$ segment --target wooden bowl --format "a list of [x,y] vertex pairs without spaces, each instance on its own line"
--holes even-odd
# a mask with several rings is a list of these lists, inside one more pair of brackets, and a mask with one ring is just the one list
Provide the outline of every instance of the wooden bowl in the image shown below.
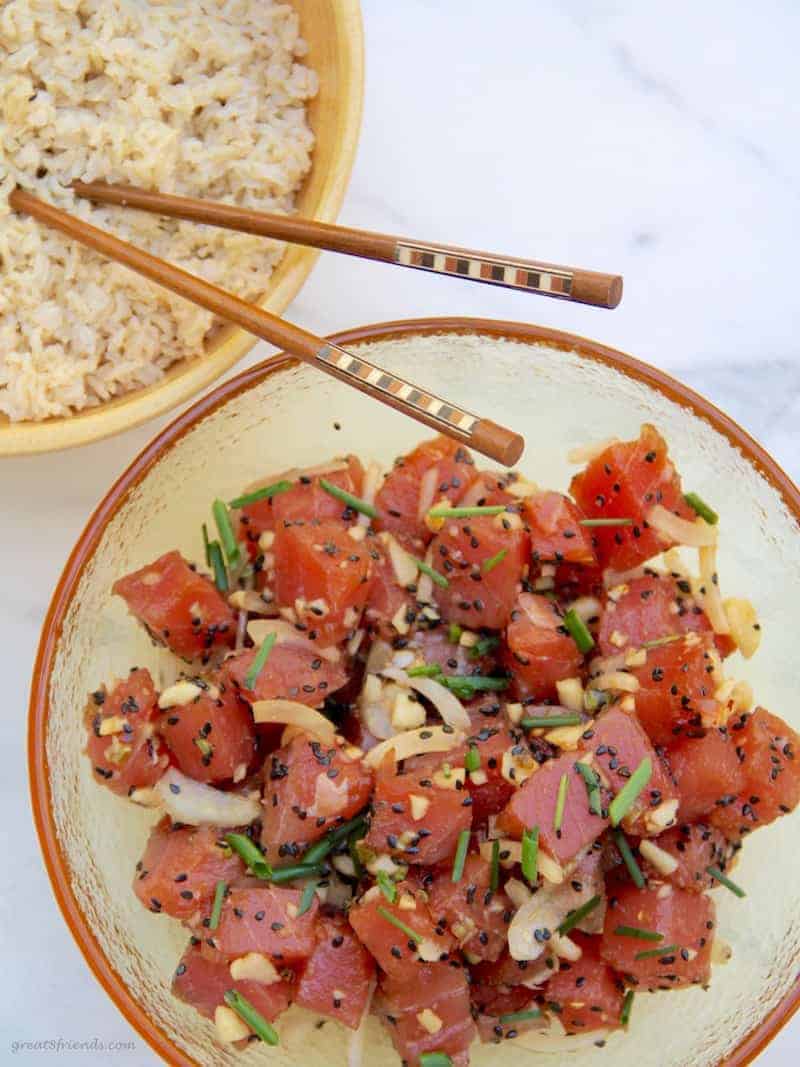
[[[85,756],[82,710],[88,692],[138,663],[156,672],[165,661],[110,590],[113,580],[176,546],[194,560],[202,557],[201,525],[216,494],[227,500],[252,479],[287,467],[304,466],[352,450],[386,464],[427,434],[417,424],[285,355],[244,371],[199,400],[145,447],[99,505],[73,551],[51,601],[34,670],[29,723],[29,764],[34,816],[56,898],[87,963],[128,1021],[168,1064],[191,1067],[346,1067],[346,1035],[332,1022],[317,1030],[312,1017],[293,1007],[279,1022],[280,1048],[252,1047],[241,1058],[215,1041],[213,1027],[169,993],[170,978],[188,937],[178,924],[143,909],[131,890],[131,877],[156,814],[127,804],[96,784]],[[538,326],[470,319],[439,319],[370,326],[332,338],[395,372],[413,362],[420,382],[526,434],[528,448],[519,468],[541,485],[566,486],[573,471],[566,459],[569,448],[614,436],[631,437],[646,420],[663,430],[687,487],[697,492],[720,513],[719,574],[725,593],[753,599],[763,626],[763,647],[751,662],[727,661],[731,676],[749,678],[759,699],[800,730],[794,671],[800,579],[800,492],[771,458],[739,427],[697,394],[653,368],[595,342]],[[596,1032],[570,1040],[571,1055],[548,1053],[542,1064],[601,1067],[634,1059],[639,1067],[738,1067],[750,1061],[800,1004],[797,961],[800,956],[800,815],[799,811],[749,837],[735,875],[749,894],[744,902],[723,890],[714,893],[720,934],[734,949],[730,963],[715,968],[709,993],[697,988],[637,998],[628,1035],[612,1034],[605,1049],[595,1047]],[[513,1042],[475,1048],[473,1067],[534,1062],[526,1034]],[[369,1024],[363,1067],[399,1065],[377,1020]]]
[[[359,0],[290,0],[300,17],[301,32],[309,46],[307,62],[319,74],[319,95],[309,104],[308,117],[316,138],[311,170],[297,198],[298,213],[327,222],[335,221],[347,187],[355,155],[361,119],[363,90],[363,36]],[[208,386],[230,368],[254,345],[256,339],[240,329],[224,328],[209,345],[205,355],[176,363],[159,382],[74,415],[41,421],[12,422],[0,414],[0,456],[48,452],[85,444],[133,427],[176,407]],[[290,245],[271,277],[261,306],[277,314],[282,313],[301,288],[319,254],[317,250]]]

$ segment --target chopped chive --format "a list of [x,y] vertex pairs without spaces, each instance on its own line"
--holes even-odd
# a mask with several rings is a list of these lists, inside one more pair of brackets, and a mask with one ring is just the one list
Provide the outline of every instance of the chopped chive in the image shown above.
[[498,1023],[505,1024],[525,1021],[535,1019],[541,1017],[541,1012],[538,1008],[505,1014],[498,1017]]
[[501,563],[504,560],[508,553],[508,548],[503,548],[494,555],[486,560],[482,565],[481,569],[484,574],[488,573]]
[[458,883],[462,879],[470,838],[470,829],[463,829],[459,835],[454,860],[451,878],[452,883]]
[[219,924],[223,904],[227,889],[227,883],[219,880],[216,884],[215,893],[211,915],[209,921],[209,929],[216,930]]
[[419,571],[428,576],[433,580],[435,584],[442,588],[449,588],[449,580],[424,561],[415,557],[411,557],[416,565]]
[[419,1058],[420,1067],[452,1067],[452,1059],[448,1054],[441,1052],[432,1052],[428,1053],[422,1053]]
[[506,689],[509,684],[509,679],[505,678],[475,675],[453,675],[441,677],[441,683],[449,689],[460,699],[470,699],[478,691],[500,691]]
[[731,880],[717,867],[710,866],[705,869],[709,875],[732,892],[739,898],[743,898],[747,895],[743,889]]
[[212,566],[210,551],[210,542],[208,534],[207,523],[202,523],[202,533],[206,565],[210,567]]
[[406,672],[409,677],[435,677],[442,673],[442,667],[438,664],[427,664],[408,668]]
[[235,566],[241,561],[241,551],[235,536],[227,507],[222,500],[216,499],[212,506],[212,512],[216,523],[225,557],[230,566]]
[[602,895],[595,895],[579,907],[569,912],[565,918],[557,928],[558,935],[566,935],[579,924],[601,903]]
[[210,561],[210,565],[213,571],[215,584],[218,590],[223,593],[227,592],[229,587],[228,578],[221,547],[218,541],[215,540],[209,543],[208,550]]
[[428,512],[428,516],[432,518],[467,518],[482,515],[496,515],[501,514],[507,510],[506,505],[499,505],[495,506],[483,506],[449,507],[443,506],[434,508]]
[[255,876],[266,880],[271,878],[273,874],[272,868],[259,847],[248,837],[240,833],[230,832],[225,835],[225,840],[232,850],[238,854]]
[[499,637],[495,636],[486,636],[481,638],[469,649],[469,655],[471,659],[478,659],[492,651],[499,645],[500,641]]
[[244,678],[245,689],[253,691],[263,668],[277,639],[277,635],[275,632],[267,634],[258,650],[254,659]]
[[354,867],[354,876],[359,882],[364,875],[364,869],[358,849],[358,844],[363,836],[363,828],[358,828],[352,831],[348,838],[348,851]]
[[472,744],[469,747],[465,756],[465,769],[469,772],[473,772],[479,770],[481,763],[480,753],[476,745]]
[[627,527],[633,524],[632,518],[588,518],[579,520],[579,525],[589,528],[616,527],[619,526]]
[[380,915],[402,932],[411,940],[418,944],[422,942],[423,938],[418,932],[414,930],[391,912],[384,907],[380,906],[376,909]]
[[641,951],[635,954],[634,959],[639,960],[647,959],[666,956],[679,950],[679,946],[674,944]]
[[670,634],[662,637],[650,640],[642,644],[641,648],[646,649],[650,649],[659,647],[673,643],[680,640],[685,635],[679,634]]
[[664,935],[656,931],[625,925],[619,925],[613,931],[615,935],[628,937],[641,940],[655,942],[663,940]]
[[269,499],[278,494],[287,491],[293,487],[293,483],[285,479],[273,484],[243,495],[229,502],[228,506],[232,509],[240,509],[265,499]]
[[531,885],[536,885],[538,877],[539,826],[536,826],[523,832],[522,843],[521,865],[523,876]]
[[492,845],[492,849],[490,865],[489,887],[492,892],[496,892],[499,884],[499,866],[500,844],[499,840],[495,839]]
[[566,773],[562,775],[559,785],[553,824],[554,829],[557,833],[561,830],[569,785],[569,777]]
[[338,499],[353,510],[372,518],[378,518],[378,511],[374,506],[330,482],[324,478],[320,478],[319,483],[320,487],[334,497]]
[[378,871],[376,878],[378,884],[384,896],[390,904],[394,904],[397,896],[397,888],[395,883],[385,871]]
[[210,757],[213,751],[212,747],[205,737],[194,737],[194,743],[204,757]]
[[614,841],[633,882],[639,890],[645,887],[646,880],[634,856],[626,837],[622,831],[616,830],[614,833]]
[[448,627],[448,641],[453,644],[458,644],[463,631],[462,627],[456,623],[450,623]]
[[563,623],[573,638],[578,648],[581,653],[586,653],[594,647],[595,642],[590,632],[583,621],[574,609],[570,609],[564,616]]
[[320,863],[310,864],[301,863],[289,866],[273,869],[269,879],[272,883],[280,884],[297,879],[310,877],[322,874],[324,865]]
[[248,1000],[235,990],[231,989],[224,994],[225,1003],[240,1017],[261,1040],[270,1045],[275,1046],[279,1044],[279,1036],[271,1025],[253,1006]]
[[697,493],[691,492],[684,495],[684,500],[695,513],[700,517],[704,519],[707,524],[716,525],[720,519],[718,515]]
[[316,880],[308,881],[303,890],[297,912],[298,917],[306,913],[311,907],[318,884]]
[[580,715],[576,714],[570,714],[547,716],[526,717],[521,720],[521,725],[527,729],[549,728],[578,725],[583,721]]
[[620,1022],[623,1027],[627,1027],[630,1019],[631,1011],[635,995],[635,991],[633,989],[629,989],[626,993],[624,998],[620,1016]]
[[618,826],[649,781],[652,774],[652,766],[650,757],[645,757],[627,781],[621,790],[613,799],[609,807],[609,816],[612,826]]
[[338,845],[356,831],[364,829],[366,825],[365,815],[361,814],[335,828],[319,841],[309,847],[301,857],[301,863],[306,864],[314,864],[320,862]]
[[598,774],[589,766],[577,760],[575,767],[582,778],[585,784],[587,790],[589,809],[594,815],[602,816],[602,811],[600,787],[601,781]]

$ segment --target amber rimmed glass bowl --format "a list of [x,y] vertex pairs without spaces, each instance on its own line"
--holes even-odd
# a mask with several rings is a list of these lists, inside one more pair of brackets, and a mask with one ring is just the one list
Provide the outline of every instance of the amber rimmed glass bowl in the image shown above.
[[[201,554],[200,528],[213,497],[229,498],[257,476],[352,451],[387,462],[425,433],[416,424],[286,356],[242,373],[195,404],[149,444],[105,497],[74,549],[49,608],[34,674],[30,713],[30,776],[35,817],[49,874],[62,912],[93,972],[134,1028],[169,1064],[257,1064],[337,1067],[346,1063],[346,1036],[333,1022],[315,1030],[314,1019],[295,1009],[282,1021],[280,1048],[251,1047],[243,1056],[216,1044],[213,1027],[169,994],[170,977],[187,938],[176,922],[142,910],[129,885],[154,815],[128,805],[93,783],[83,749],[82,710],[87,692],[135,664],[160,668],[157,654],[109,592],[113,579],[176,546],[195,559]],[[750,679],[761,702],[800,729],[795,669],[800,576],[800,493],[770,457],[741,429],[697,394],[637,360],[587,340],[539,327],[477,320],[432,320],[368,327],[335,337],[396,372],[405,373],[437,392],[524,433],[528,444],[520,468],[542,485],[566,486],[570,473],[567,450],[586,441],[635,435],[641,421],[654,422],[666,436],[686,485],[711,502],[721,515],[720,577],[724,590],[752,598],[764,624],[762,649],[751,663],[728,660],[730,672]],[[577,1067],[629,1060],[641,1067],[705,1067],[725,1061],[743,1065],[767,1042],[798,1005],[796,978],[800,930],[800,814],[757,832],[746,844],[736,877],[749,893],[743,901],[722,890],[716,892],[720,934],[734,947],[731,963],[715,969],[711,988],[637,997],[630,1033],[612,1035],[604,1050],[583,1043],[569,1059]],[[535,1053],[516,1045],[476,1047],[474,1063],[527,1062]],[[377,1022],[368,1032],[364,1062],[367,1067],[396,1063]],[[556,1065],[562,1053],[541,1053],[544,1063]]]

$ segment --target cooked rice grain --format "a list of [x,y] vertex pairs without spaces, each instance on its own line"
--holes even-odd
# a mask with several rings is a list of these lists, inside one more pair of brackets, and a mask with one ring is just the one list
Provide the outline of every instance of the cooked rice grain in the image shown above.
[[0,410],[16,421],[65,415],[158,380],[173,362],[201,354],[212,316],[61,236],[11,212],[6,199],[17,183],[79,216],[252,301],[261,295],[284,247],[283,243],[118,208],[95,207],[74,197],[68,187],[74,179],[126,182],[184,195],[206,197],[266,210],[292,211],[294,193],[309,169],[313,137],[306,120],[305,102],[317,93],[317,75],[298,61],[307,51],[290,5],[261,0],[0,0]]

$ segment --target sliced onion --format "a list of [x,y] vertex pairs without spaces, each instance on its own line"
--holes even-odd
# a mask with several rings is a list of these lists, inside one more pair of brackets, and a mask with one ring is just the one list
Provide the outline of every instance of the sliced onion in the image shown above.
[[335,732],[333,724],[319,712],[302,704],[290,700],[276,699],[255,702],[252,706],[254,721],[259,724],[271,723],[288,724],[316,737],[325,745],[332,747],[335,743]]
[[385,541],[389,556],[398,585],[404,588],[416,582],[418,570],[416,562],[391,534],[386,534]]
[[693,522],[680,518],[658,503],[647,512],[646,519],[649,525],[661,536],[664,541],[698,548],[717,544],[717,528],[707,523],[700,516]]
[[365,665],[365,669],[368,674],[376,674],[391,663],[393,655],[393,650],[390,644],[379,639],[372,642]]
[[[371,462],[368,466],[364,476],[361,495],[361,499],[367,503],[374,506],[375,499],[381,478],[381,468],[377,463]],[[363,513],[358,514],[357,524],[366,527],[370,525],[371,521],[371,517]]]
[[567,459],[569,463],[576,464],[581,464],[590,462],[611,446],[617,443],[619,439],[615,437],[610,437],[602,441],[573,448],[567,454]]
[[[560,946],[561,937],[557,932],[557,928],[567,916],[571,906],[566,895],[561,887],[553,886],[542,886],[516,913],[508,929],[508,940],[509,952],[512,958],[519,961],[529,961],[536,960],[546,951],[561,955]],[[535,931],[546,931],[549,936],[546,940],[535,938]],[[564,945],[565,953],[572,954],[570,948]]]
[[253,619],[248,623],[247,632],[258,648],[269,634],[276,634],[276,644],[291,644],[311,651],[321,658],[332,663],[338,663],[342,657],[339,649],[335,647],[321,648],[297,631],[291,623],[283,619]]
[[364,763],[373,768],[379,766],[389,754],[396,763],[416,755],[434,752],[446,752],[461,745],[465,740],[465,734],[454,730],[447,733],[443,727],[424,727],[419,729],[403,732],[382,742],[370,750],[364,758]]
[[461,703],[452,692],[440,683],[431,678],[421,677],[409,677],[405,671],[394,667],[387,667],[382,672],[383,676],[393,680],[416,691],[432,703],[445,723],[457,730],[469,733],[471,726],[471,721],[468,714]]
[[175,821],[192,825],[212,825],[225,827],[249,825],[262,814],[261,803],[257,796],[248,797],[235,793],[222,791],[188,777],[171,767],[162,777],[154,788],[161,798],[165,809]]
[[431,509],[433,503],[439,476],[438,471],[438,466],[435,465],[426,471],[420,483],[420,492],[418,504],[418,518],[421,522]]
[[704,611],[715,633],[720,634],[730,634],[730,625],[723,604],[716,578],[717,563],[717,553],[716,546],[701,547],[698,552],[700,573],[699,580],[692,580],[691,585],[693,594],[698,604]]
[[640,689],[640,684],[637,677],[623,671],[619,670],[617,671],[602,673],[591,679],[593,688],[610,691],[622,691],[631,693],[635,693]]
[[[425,604],[435,604],[433,581],[429,574],[420,572],[417,582],[417,591],[416,598],[418,602]],[[433,556],[432,549],[429,547],[425,557],[425,561],[429,567],[433,567]]]

